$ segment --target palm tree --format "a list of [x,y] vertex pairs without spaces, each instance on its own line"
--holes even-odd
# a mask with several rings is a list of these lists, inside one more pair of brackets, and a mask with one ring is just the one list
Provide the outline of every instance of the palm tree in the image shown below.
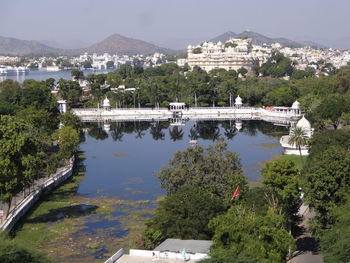
[[182,129],[177,126],[174,126],[170,131],[169,129],[169,133],[170,137],[173,141],[182,140],[184,133]]
[[305,130],[301,127],[295,127],[292,129],[291,130],[288,142],[291,145],[295,145],[297,149],[298,148],[301,160],[301,163],[303,167],[303,161],[302,157],[301,148],[302,146],[306,146],[308,143],[309,139],[307,135]]

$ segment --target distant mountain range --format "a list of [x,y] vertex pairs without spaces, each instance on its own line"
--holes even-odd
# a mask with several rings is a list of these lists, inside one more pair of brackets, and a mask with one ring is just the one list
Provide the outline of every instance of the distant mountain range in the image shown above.
[[273,38],[267,37],[261,34],[251,31],[244,31],[238,34],[235,33],[231,31],[229,31],[210,40],[210,41],[215,42],[222,41],[220,42],[225,42],[231,38],[252,38],[252,42],[257,45],[268,44],[268,45],[279,42],[282,46],[293,47],[297,47],[310,46],[318,48],[326,48],[326,46],[310,41],[299,41],[299,42],[287,39],[288,38]]
[[[126,55],[141,54],[151,54],[157,52],[168,54],[173,54],[177,52],[170,49],[162,48],[144,41],[125,37],[118,34],[113,34],[105,39],[86,48],[72,49],[55,48],[42,43],[38,41],[32,41],[16,39],[14,38],[0,37],[0,55],[47,55],[51,54],[56,55],[77,55],[85,53],[84,52],[101,54],[105,53]],[[45,43],[49,43],[47,40]]]
[[[125,55],[144,54],[149,54],[157,52],[168,54],[185,53],[184,47],[180,47],[177,49],[184,49],[181,51],[176,51],[172,49],[164,48],[158,46],[144,41],[126,37],[118,34],[114,34],[99,42],[84,48],[78,48],[74,49],[60,48],[56,42],[50,41],[45,41],[41,42],[37,41],[31,41],[5,37],[0,37],[0,55],[77,55],[85,53],[85,52],[101,54],[105,53]],[[253,44],[270,44],[278,42],[284,46],[293,47],[310,46],[322,48],[327,47],[310,41],[300,42],[295,41],[284,38],[270,38],[258,33],[250,31],[244,31],[238,34],[230,31],[209,40],[215,43],[219,41],[224,42],[233,37],[238,38],[252,38]],[[174,44],[171,48],[175,48]],[[187,43],[193,45],[194,43]]]
[[41,43],[38,41],[34,41],[22,40],[13,38],[1,37],[0,35],[0,55],[19,55],[40,54],[46,54],[55,53],[55,54],[60,52],[60,50],[46,45]]

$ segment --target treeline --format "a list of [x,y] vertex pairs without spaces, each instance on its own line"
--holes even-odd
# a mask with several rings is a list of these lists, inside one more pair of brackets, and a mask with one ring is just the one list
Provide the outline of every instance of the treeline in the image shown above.
[[[12,198],[20,194],[26,195],[35,184],[35,180],[43,176],[43,172],[49,175],[54,172],[59,166],[63,164],[77,151],[79,143],[82,138],[81,125],[79,119],[70,113],[62,115],[58,114],[56,98],[52,95],[50,86],[53,82],[47,81],[38,82],[31,80],[25,81],[22,86],[11,80],[6,80],[0,83],[0,201],[4,203],[4,213],[5,219],[11,206]],[[31,251],[20,246],[13,241],[8,240],[4,237],[1,237],[0,256],[1,262],[18,262],[18,260],[28,262],[47,262],[40,256],[31,253]],[[61,128],[58,127],[61,122]]]
[[[233,105],[236,95],[241,96],[245,105],[254,106],[291,106],[295,100],[300,100],[302,109],[307,112],[309,118],[318,129],[329,125],[338,128],[350,122],[349,96],[350,78],[350,67],[344,67],[338,70],[328,68],[329,65],[323,65],[320,61],[321,73],[317,78],[312,70],[308,68],[304,71],[297,70],[289,59],[280,54],[276,54],[257,70],[257,76],[245,76],[241,79],[235,70],[214,69],[208,73],[196,66],[191,72],[187,66],[181,67],[171,63],[145,69],[128,65],[122,65],[117,71],[105,74],[91,75],[86,76],[79,70],[72,71],[72,76],[77,80],[86,80],[90,89],[83,91],[76,81],[65,80],[61,79],[58,83],[59,93],[62,98],[67,100],[70,105],[76,107],[97,107],[106,96],[110,99],[112,107],[167,107],[170,102],[178,100],[184,102],[190,106],[228,106]],[[291,80],[284,80],[282,76],[290,76]]]

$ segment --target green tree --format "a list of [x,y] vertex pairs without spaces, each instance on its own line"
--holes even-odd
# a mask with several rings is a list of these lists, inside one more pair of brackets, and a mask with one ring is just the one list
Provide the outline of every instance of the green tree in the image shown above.
[[288,220],[289,229],[291,232],[291,227],[293,222],[296,218],[297,213],[302,202],[300,196],[301,193],[299,187],[299,171],[294,162],[287,160],[277,160],[268,162],[262,170],[263,178],[263,184],[268,187],[272,191],[272,195],[277,198],[276,209],[281,209],[282,212]]
[[236,153],[227,151],[227,143],[221,140],[214,145],[209,146],[205,149],[200,146],[190,147],[183,151],[179,151],[175,153],[173,159],[169,161],[169,166],[163,167],[159,173],[156,176],[160,179],[161,187],[169,193],[173,193],[182,186],[197,186],[208,190],[222,197],[227,197],[228,199],[235,187],[239,186],[243,192],[247,184],[245,178],[242,174],[241,166],[239,158]]
[[114,62],[112,61],[108,61],[106,64],[107,69],[114,68]]
[[9,79],[6,80],[0,83],[0,114],[13,114],[18,110],[22,94],[22,91],[20,86],[19,83]]
[[69,126],[65,126],[57,130],[53,135],[54,139],[58,140],[59,146],[59,156],[63,159],[68,159],[72,157],[72,156],[78,149],[79,144],[80,140],[79,133],[73,127]]
[[71,75],[73,78],[73,79],[77,80],[82,79],[84,78],[84,74],[83,71],[76,69],[72,69],[71,74]]
[[242,77],[245,77],[248,72],[248,70],[246,68],[242,67],[238,69],[237,72],[237,73],[242,75]]
[[335,208],[332,212],[332,216],[334,219],[334,223],[326,230],[324,232],[320,238],[321,254],[324,256],[325,262],[330,263],[346,262],[350,262],[350,197],[348,194],[345,204]]
[[[161,242],[167,238],[194,239],[202,239],[206,240],[212,238],[213,232],[208,227],[209,221],[226,210],[222,199],[198,187],[190,187],[186,186],[179,189],[175,193],[167,195],[164,200],[160,201],[155,216],[147,224],[147,228],[144,237],[144,246],[152,249]],[[161,234],[156,236],[155,233]]]
[[306,174],[304,186],[306,197],[311,204],[315,209],[317,213],[315,219],[314,229],[316,232],[320,232],[328,226],[333,221],[330,211],[338,205],[344,202],[346,194],[350,191],[350,154],[348,150],[335,146],[331,146],[326,150],[313,154],[311,159],[309,159],[306,168]]
[[312,118],[316,120],[317,121],[325,123],[329,122],[333,125],[334,129],[337,129],[341,123],[341,117],[343,113],[349,113],[350,111],[350,107],[349,98],[339,94],[333,94],[325,97],[321,102],[318,107],[315,108],[311,113]]
[[26,108],[21,110],[19,110],[16,114],[16,116],[24,120],[37,129],[43,134],[41,135],[48,135],[52,133],[57,127],[58,125],[58,121],[54,114],[51,113],[46,110],[42,109],[37,109],[33,106],[30,106]]
[[61,79],[58,82],[59,92],[60,96],[65,100],[66,100],[68,104],[73,105],[77,104],[79,102],[80,98],[82,95],[82,89],[79,84],[79,82]]
[[[213,241],[214,243],[211,249],[211,259],[206,262],[232,262],[233,258],[247,259],[248,260],[239,262],[259,262],[263,263],[278,262],[285,262],[289,249],[295,247],[293,238],[288,233],[285,229],[285,219],[273,209],[269,209],[265,215],[258,215],[250,209],[238,205],[230,208],[226,214],[217,217],[211,221],[209,225],[214,231]],[[228,255],[231,255],[231,260],[229,260]]]
[[41,142],[36,130],[23,120],[16,117],[6,116],[0,116],[0,200],[7,203],[9,208],[11,204],[12,197],[16,195],[32,183],[35,178],[39,176],[43,162],[44,154],[42,150],[43,146],[43,142]]

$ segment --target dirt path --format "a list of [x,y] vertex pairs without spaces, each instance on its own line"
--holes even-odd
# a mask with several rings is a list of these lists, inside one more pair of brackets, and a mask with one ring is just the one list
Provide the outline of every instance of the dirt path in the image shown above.
[[318,254],[318,245],[316,241],[311,234],[307,229],[309,220],[314,217],[315,213],[308,208],[302,206],[304,212],[302,212],[303,216],[303,219],[299,226],[305,231],[298,237],[296,242],[297,246],[297,251],[293,253],[294,257],[287,263],[323,263],[323,257]]

